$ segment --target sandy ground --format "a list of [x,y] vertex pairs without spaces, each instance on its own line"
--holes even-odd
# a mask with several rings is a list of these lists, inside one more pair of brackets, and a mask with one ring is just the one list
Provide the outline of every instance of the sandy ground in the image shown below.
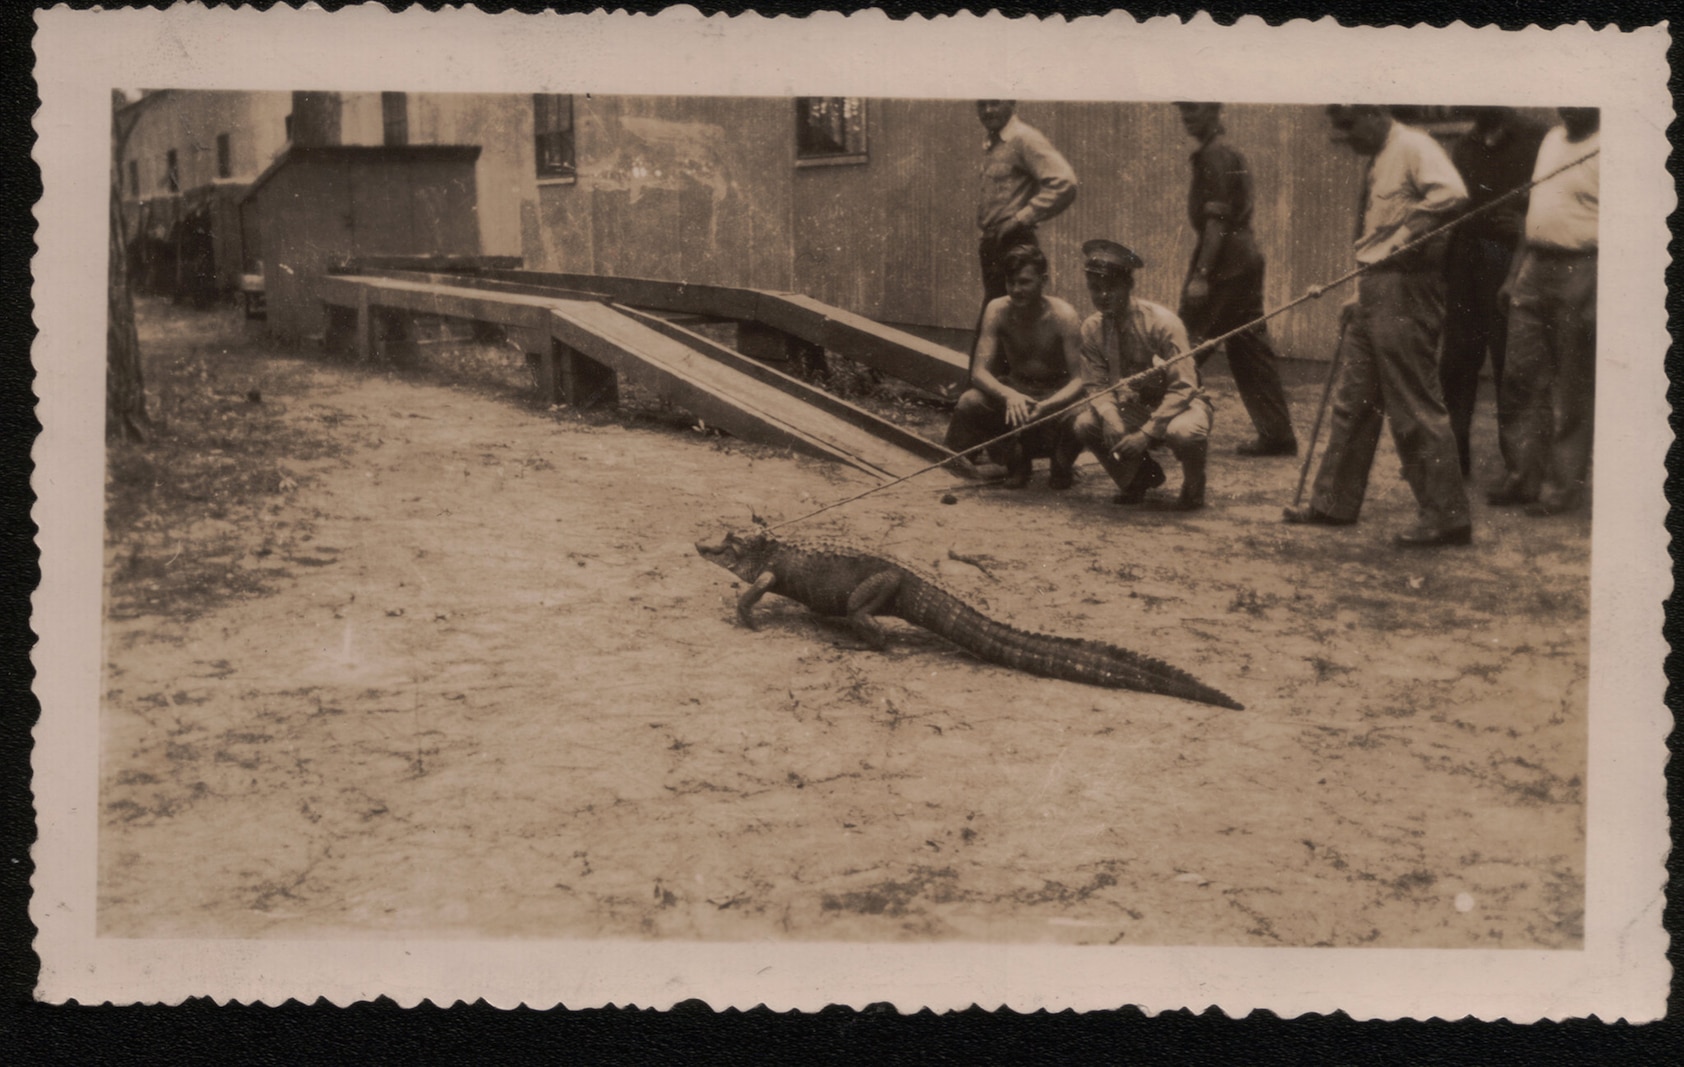
[[[944,507],[945,480],[917,480],[818,519],[803,531],[840,533],[939,571],[998,618],[1051,632],[1100,638],[1163,658],[1246,703],[1246,712],[1034,678],[976,662],[937,638],[894,621],[886,652],[859,651],[848,632],[774,596],[762,602],[760,634],[732,624],[737,582],[690,547],[758,514],[781,520],[871,484],[848,470],[667,424],[539,411],[513,388],[338,366],[240,341],[238,319],[145,305],[142,326],[166,418],[190,394],[213,404],[226,434],[169,461],[226,486],[171,502],[120,492],[146,468],[164,485],[162,443],[114,450],[102,766],[99,929],[114,936],[298,937],[331,933],[714,939],[951,939],[1163,944],[1579,947],[1582,943],[1589,521],[1583,516],[1539,520],[1477,504],[1474,548],[1410,555],[1388,545],[1413,510],[1388,443],[1381,451],[1363,524],[1348,530],[1286,528],[1276,520],[1297,479],[1297,461],[1229,456],[1250,429],[1225,374],[1211,376],[1219,405],[1210,509],[1195,516],[1111,507],[1104,476],[1091,465],[1069,494],[965,487]],[[1294,386],[1294,416],[1307,427],[1320,384]],[[1488,413],[1475,440],[1493,450]]]

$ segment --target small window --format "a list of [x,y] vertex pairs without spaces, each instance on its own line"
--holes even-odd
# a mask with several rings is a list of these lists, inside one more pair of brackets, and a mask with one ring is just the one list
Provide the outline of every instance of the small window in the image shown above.
[[216,136],[216,173],[218,178],[232,178],[232,168],[230,134],[222,133]]
[[175,193],[180,191],[180,175],[178,163],[178,155],[176,149],[169,149],[166,153],[166,159],[164,181],[164,185],[167,192]]
[[536,176],[540,179],[572,179],[576,176],[573,114],[573,99],[571,95],[547,94],[534,94],[534,141]]
[[289,112],[284,118],[284,136],[286,141],[290,143],[293,139],[294,115]]
[[129,159],[126,166],[128,187],[130,195],[134,197],[139,197],[139,175],[138,162],[133,159]]
[[403,146],[409,143],[407,103],[407,94],[399,92],[383,92],[381,96],[383,127],[383,144],[387,146]]
[[864,163],[868,161],[866,141],[865,102],[863,98],[806,98],[796,98],[796,157],[798,166]]

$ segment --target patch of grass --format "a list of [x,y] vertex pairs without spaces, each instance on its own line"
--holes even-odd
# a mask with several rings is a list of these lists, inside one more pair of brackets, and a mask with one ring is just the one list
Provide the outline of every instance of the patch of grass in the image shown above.
[[292,465],[336,454],[341,446],[324,423],[288,415],[288,401],[310,370],[303,361],[279,357],[247,339],[234,312],[189,313],[152,299],[136,306],[156,432],[145,442],[112,442],[107,453],[105,524],[108,548],[114,564],[109,575],[109,608],[118,615],[160,614],[190,618],[229,598],[260,594],[286,573],[266,560],[309,532],[268,512],[305,478]]

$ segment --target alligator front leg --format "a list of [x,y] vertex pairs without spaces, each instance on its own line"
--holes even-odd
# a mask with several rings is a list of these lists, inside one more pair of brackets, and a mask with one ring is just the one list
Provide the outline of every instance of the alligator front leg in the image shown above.
[[751,630],[759,629],[752,618],[752,608],[764,596],[776,579],[775,575],[771,570],[762,573],[737,600],[737,617],[740,624]]
[[850,593],[847,606],[849,620],[862,640],[874,650],[882,650],[886,642],[885,631],[873,616],[879,613],[892,602],[899,589],[901,578],[900,572],[885,570],[871,576],[861,583]]

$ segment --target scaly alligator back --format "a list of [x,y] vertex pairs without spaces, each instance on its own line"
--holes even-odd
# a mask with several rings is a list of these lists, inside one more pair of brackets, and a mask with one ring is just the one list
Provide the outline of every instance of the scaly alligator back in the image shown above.
[[1243,711],[1243,704],[1166,663],[1103,642],[1051,635],[1022,630],[990,618],[955,595],[910,571],[899,589],[895,614],[948,640],[985,661],[1045,677],[1107,687],[1144,691]]
[[[747,535],[728,534],[718,545],[697,543],[697,552],[754,585],[739,603],[739,619],[752,626],[747,612],[765,590],[794,599],[823,615],[850,616],[850,598],[868,582],[893,584],[893,594],[870,613],[896,616],[939,635],[985,661],[1045,677],[1107,687],[1141,691],[1243,710],[1243,705],[1185,673],[1158,660],[1102,642],[1028,632],[990,618],[944,587],[936,577],[902,562],[881,557],[857,545],[838,540],[778,538],[762,531]],[[877,630],[867,619],[867,631]]]

